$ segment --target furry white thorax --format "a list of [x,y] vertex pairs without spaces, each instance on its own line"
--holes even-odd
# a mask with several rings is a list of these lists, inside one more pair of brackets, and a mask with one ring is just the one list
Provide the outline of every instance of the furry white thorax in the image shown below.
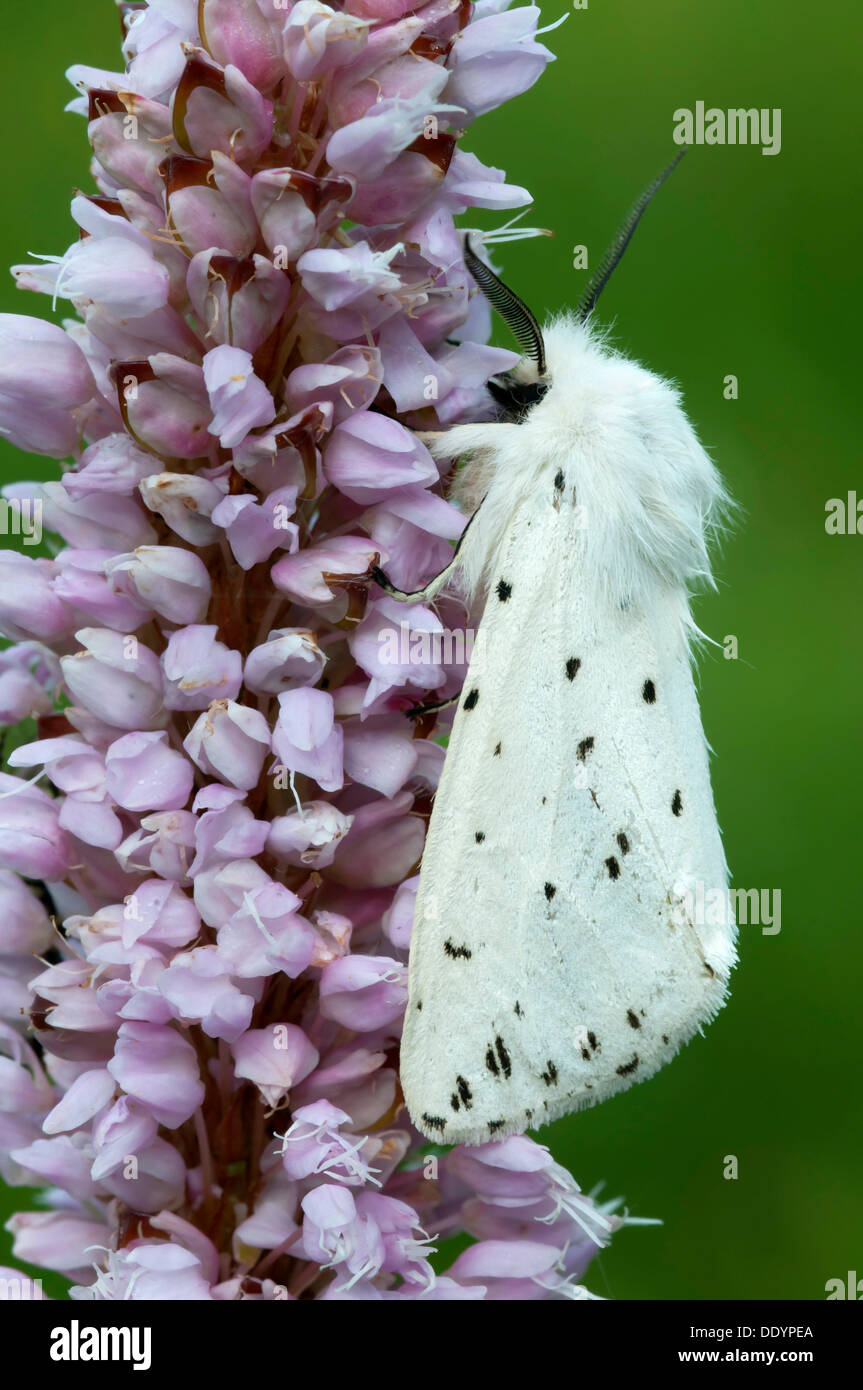
[[[436,458],[467,457],[454,485],[453,498],[466,512],[476,513],[459,555],[460,584],[469,596],[484,596],[494,571],[497,554],[520,504],[539,492],[550,497],[555,476],[561,471],[584,517],[582,565],[586,583],[593,586],[596,598],[622,606],[649,601],[657,592],[671,588],[686,591],[712,582],[708,552],[710,535],[721,523],[727,500],[720,478],[685,417],[676,387],[610,348],[601,330],[561,315],[544,330],[549,390],[519,423],[458,424],[429,442]],[[517,381],[537,381],[536,365],[526,360],[516,370]]]

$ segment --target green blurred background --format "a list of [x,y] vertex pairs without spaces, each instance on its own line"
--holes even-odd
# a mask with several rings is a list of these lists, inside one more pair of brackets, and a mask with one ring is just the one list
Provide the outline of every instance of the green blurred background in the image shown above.
[[[699,678],[719,815],[736,886],[782,890],[782,931],[772,937],[745,926],[731,1002],[709,1031],[648,1083],[540,1134],[586,1190],[604,1179],[608,1195],[624,1193],[632,1214],[662,1217],[664,1226],[625,1231],[593,1267],[588,1284],[611,1298],[824,1299],[826,1281],[863,1267],[859,1005],[861,916],[856,874],[860,851],[860,583],[863,536],[825,534],[825,503],[857,486],[860,306],[852,291],[859,280],[859,11],[848,2],[823,11],[804,0],[731,0],[710,7],[680,0],[591,0],[547,40],[559,57],[531,93],[479,121],[464,145],[533,191],[536,207],[526,220],[556,229],[555,239],[498,249],[506,276],[541,314],[575,301],[586,277],[572,269],[572,247],[586,243],[594,265],[629,203],[673,153],[672,112],[696,106],[782,108],[782,150],[769,158],[756,147],[695,147],[653,205],[601,303],[601,318],[615,320],[618,345],[681,383],[690,413],[743,510],[718,562],[719,593],[699,603],[697,620],[713,638],[738,637],[739,659],[708,652]],[[120,26],[110,0],[82,0],[36,12],[30,0],[5,0],[5,213],[0,264],[24,261],[30,251],[61,253],[74,235],[67,208],[73,187],[90,188],[84,122],[61,111],[71,94],[62,73],[73,60],[116,69]],[[57,476],[52,460],[27,460],[0,441],[2,479]],[[18,293],[8,280],[0,292],[0,311],[51,314],[48,300]],[[727,374],[739,379],[739,399],[722,398]],[[23,1205],[21,1191],[0,1193],[8,1211]],[[738,1179],[722,1177],[727,1154],[738,1158]],[[544,22],[558,19],[563,1],[545,6]]]

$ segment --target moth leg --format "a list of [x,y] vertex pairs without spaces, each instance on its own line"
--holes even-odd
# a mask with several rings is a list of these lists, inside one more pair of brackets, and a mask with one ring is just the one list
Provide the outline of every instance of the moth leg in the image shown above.
[[391,597],[401,602],[415,603],[426,602],[434,598],[444,585],[457,567],[457,551],[451,562],[436,576],[422,588],[413,592],[406,592],[395,587],[379,567],[373,567],[370,572],[371,579],[376,583]]
[[461,695],[457,694],[441,701],[416,705],[406,712],[406,717],[412,721],[417,720],[431,714],[436,714],[458,703]]
[[370,578],[376,583],[391,597],[401,602],[417,603],[430,601],[436,596],[459,567],[461,550],[472,524],[482,505],[482,500],[471,516],[456,544],[451,561],[423,587],[413,592],[406,592],[395,587],[381,569],[375,566],[370,570]]

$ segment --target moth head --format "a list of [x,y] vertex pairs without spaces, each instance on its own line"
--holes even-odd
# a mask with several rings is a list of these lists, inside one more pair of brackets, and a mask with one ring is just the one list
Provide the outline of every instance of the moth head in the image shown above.
[[511,371],[489,381],[487,388],[508,417],[519,420],[544,396],[549,387],[545,347],[540,327],[535,317],[523,300],[502,281],[476,254],[467,234],[464,251],[466,265],[481,291],[506,322],[524,354],[522,362]]
[[542,400],[550,386],[550,380],[519,380],[523,368],[517,367],[511,372],[488,382],[488,390],[507,418],[513,421],[521,421],[535,405]]

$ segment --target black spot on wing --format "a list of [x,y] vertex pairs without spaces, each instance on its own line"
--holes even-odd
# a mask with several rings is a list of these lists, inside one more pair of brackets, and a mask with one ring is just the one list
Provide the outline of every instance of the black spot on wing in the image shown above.
[[634,1010],[629,1009],[626,1016],[629,1024],[633,1029],[640,1029],[641,1025],[640,1020]]
[[477,831],[475,834],[475,840],[477,844],[481,844],[485,839],[485,833],[481,831]]
[[620,865],[616,857],[610,856],[605,860],[605,864],[610,879],[615,880],[620,877]]
[[451,1107],[457,1112],[462,1104],[467,1111],[471,1108],[473,1096],[468,1083],[464,1076],[458,1075],[456,1079],[457,1095],[455,1092],[451,1097]]
[[495,1039],[495,1046],[502,1073],[505,1079],[509,1078],[511,1074],[511,1060],[502,1037],[499,1034]]
[[493,756],[500,756],[501,752],[501,746],[502,748],[501,742],[498,742],[495,747],[493,751]]
[[662,1042],[667,1045],[669,1042],[669,1036],[663,1033],[662,1038]]
[[431,1115],[423,1112],[422,1119],[428,1127],[443,1133],[446,1127],[447,1122],[445,1118]]
[[493,1134],[505,1126],[505,1120],[501,1118],[501,1119],[495,1121],[489,1122],[488,1127],[489,1134]]
[[423,1005],[422,1001],[417,1001],[416,1006],[415,1006],[417,1011],[422,1011]]
[[541,1073],[541,1078],[548,1087],[557,1083],[558,1075],[557,1069],[553,1061],[548,1060],[546,1064],[546,1070]]
[[463,959],[467,960],[472,958],[472,952],[466,945],[456,946],[451,939],[447,939],[444,945],[445,952],[451,959]]
[[616,837],[617,844],[622,854],[626,854],[629,852],[630,846],[628,838],[624,832],[620,832]]
[[671,804],[672,813],[677,817],[681,814],[683,807],[681,791],[676,789]]
[[514,1008],[514,1012],[516,1016],[520,1018],[524,1017],[519,1001],[516,1001]]
[[495,1076],[499,1075],[500,1070],[496,1056],[493,1048],[490,1044],[485,1055],[485,1060],[486,1066],[490,1073]]
[[567,659],[565,666],[566,674],[569,681],[573,681],[578,673],[581,663],[581,659],[577,657],[571,657]]
[[642,688],[642,697],[645,702],[649,704],[655,703],[656,699],[656,688],[652,679],[646,679]]
[[496,592],[498,597],[501,602],[507,602],[511,596],[512,592],[512,585],[501,578],[496,587]]
[[556,886],[549,882],[544,883],[544,892],[546,899],[550,902],[554,897],[557,891]]
[[601,1051],[601,1046],[597,1039],[596,1034],[592,1031],[588,1031],[587,1036],[588,1042],[592,1052]]
[[479,690],[475,686],[468,694],[463,703],[463,709],[467,710],[471,710],[476,707],[479,697]]
[[557,492],[562,492],[565,486],[565,476],[562,470],[559,469],[556,474],[554,480],[554,487]]
[[589,736],[580,741],[577,748],[577,757],[580,762],[584,763],[588,755],[593,749],[595,745],[595,737]]
[[620,1065],[616,1069],[617,1074],[623,1077],[633,1074],[639,1065],[639,1058],[638,1054],[634,1054],[632,1060],[625,1064]]

